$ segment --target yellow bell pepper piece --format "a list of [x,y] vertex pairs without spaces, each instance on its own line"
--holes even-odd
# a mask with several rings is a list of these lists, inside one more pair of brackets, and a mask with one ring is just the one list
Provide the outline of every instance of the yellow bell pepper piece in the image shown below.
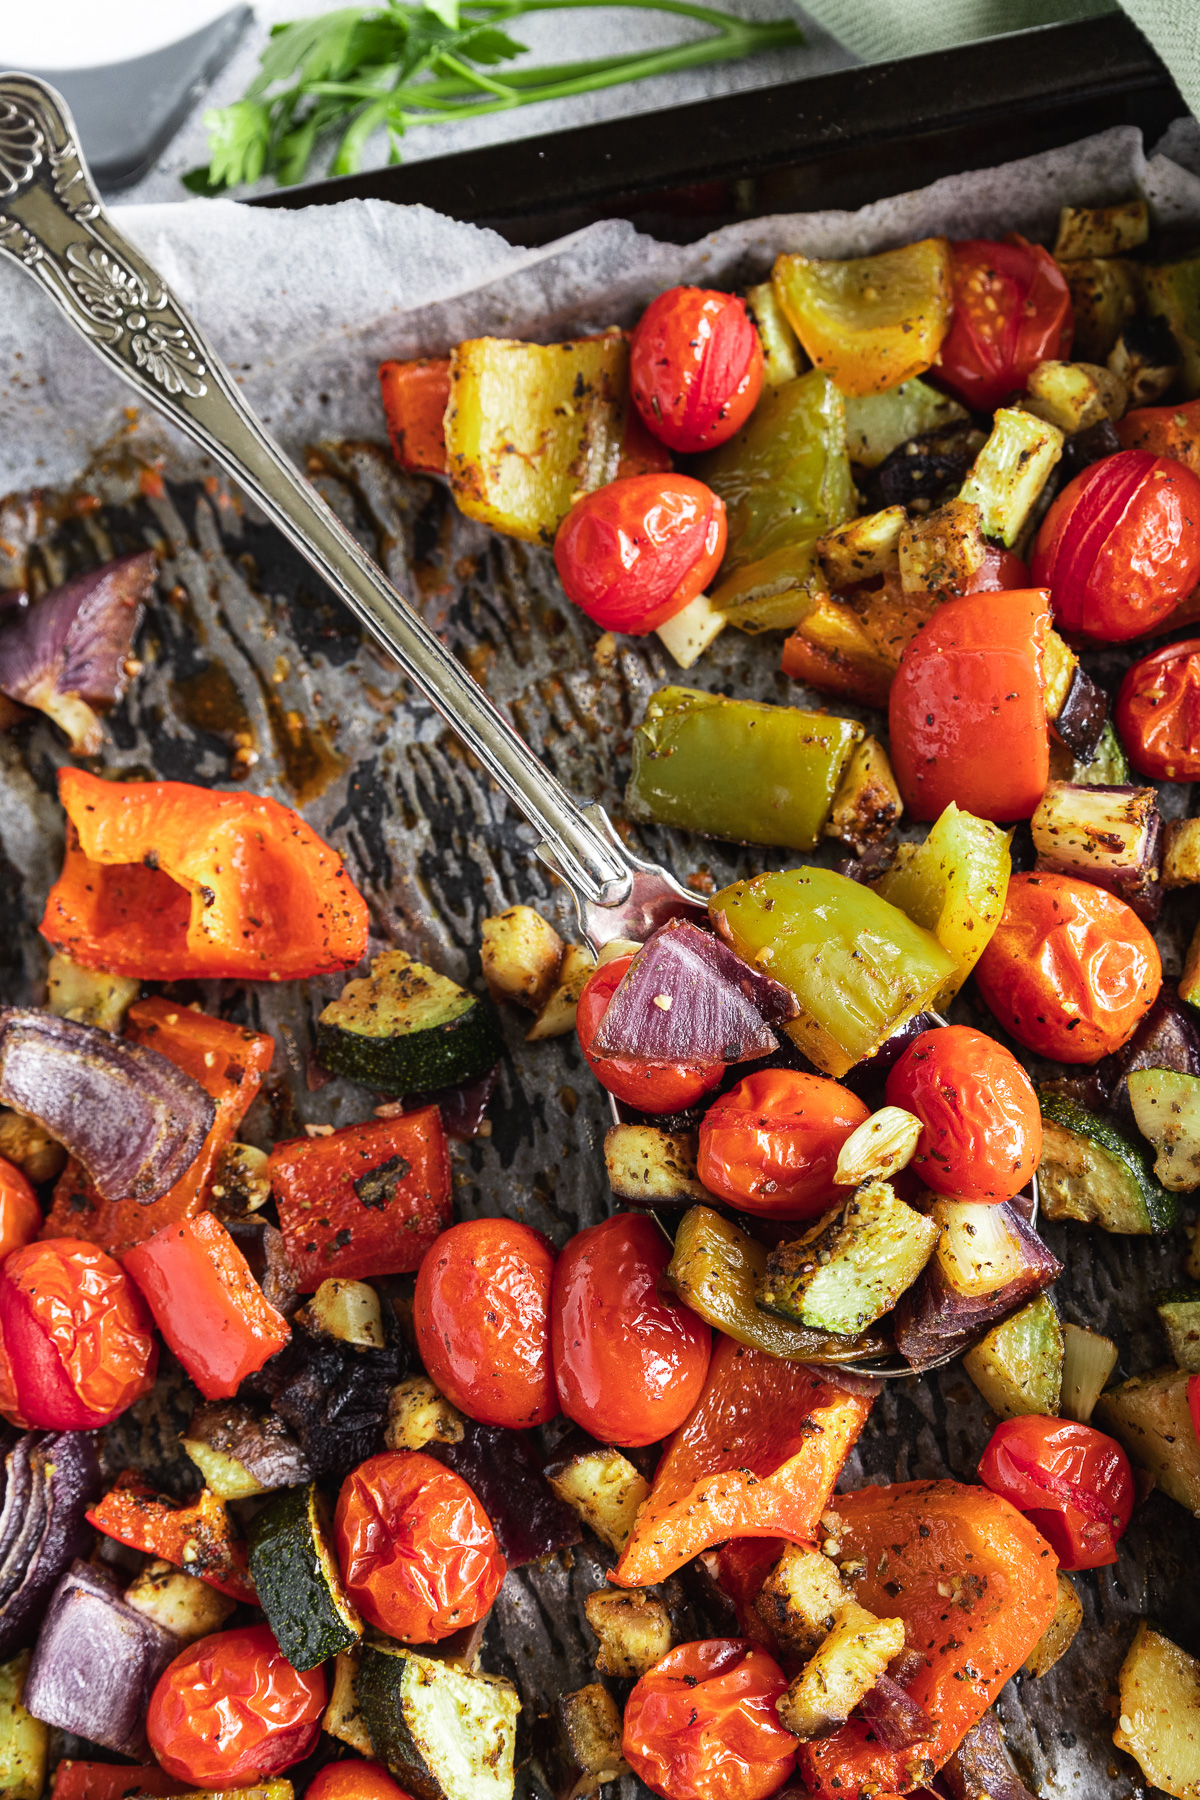
[[878,394],[926,371],[934,362],[949,325],[952,303],[951,261],[948,242],[941,238],[931,238],[873,256],[842,261],[810,259],[798,254],[782,254],[775,263],[771,276],[784,313],[814,365],[827,373],[846,396]]
[[998,925],[1003,912],[1011,871],[1010,832],[961,810],[952,802],[930,829],[922,845],[901,847],[901,861],[873,884],[875,891],[902,910],[913,922],[931,931],[956,964],[955,972],[940,991],[935,1005],[940,1008],[949,1004],[971,972]]

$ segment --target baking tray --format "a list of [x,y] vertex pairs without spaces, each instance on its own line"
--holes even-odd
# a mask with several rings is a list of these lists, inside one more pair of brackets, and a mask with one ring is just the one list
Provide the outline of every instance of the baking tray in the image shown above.
[[[567,900],[532,854],[534,835],[277,532],[221,481],[157,483],[126,453],[99,459],[78,490],[8,502],[0,531],[0,588],[29,572],[43,584],[150,542],[163,557],[158,596],[137,644],[144,669],[110,719],[104,773],[249,785],[291,800],[345,854],[370,906],[373,950],[394,943],[479,988],[479,920],[519,900],[538,906],[570,932]],[[1037,32],[884,71],[856,71],[802,87],[842,94],[841,110],[797,114],[788,141],[785,103],[762,94],[687,108],[687,141],[665,125],[645,169],[667,187],[715,182],[774,206],[813,196],[852,203],[1125,120],[1154,133],[1182,108],[1167,78],[1123,20]],[[547,553],[493,535],[455,512],[438,483],[401,476],[380,444],[329,443],[309,463],[319,489],[566,784],[620,815],[632,732],[649,693],[677,673],[656,640],[623,640],[613,661],[596,662],[597,630],[564,602]],[[1016,1677],[998,1707],[1034,1791],[1121,1800],[1141,1787],[1136,1765],[1112,1747],[1109,1698],[1137,1616],[1147,1613],[1189,1650],[1200,1651],[1195,1521],[1157,1493],[1137,1511],[1116,1568],[1077,1577],[1086,1620],[1073,1651],[1040,1683]],[[505,1011],[506,1054],[489,1136],[453,1151],[458,1215],[515,1215],[560,1243],[609,1209],[602,1155],[607,1106],[571,1038],[529,1046],[520,1017]],[[0,738],[0,777],[7,791],[0,883],[9,928],[0,944],[0,986],[7,999],[40,999],[46,958],[35,925],[62,856],[62,821],[53,786],[65,749],[39,718]],[[569,1555],[509,1577],[488,1625],[484,1665],[515,1680],[523,1701],[521,1756],[534,1718],[595,1673],[582,1607],[610,1561],[591,1539]],[[311,1084],[312,1018],[341,980],[282,985],[191,984],[174,992],[276,1036],[277,1061],[243,1134],[264,1145],[309,1123],[338,1125],[369,1116],[374,1097],[346,1083]],[[1182,1240],[1124,1240],[1082,1228],[1048,1227],[1046,1237],[1067,1268],[1056,1292],[1065,1317],[1115,1337],[1123,1375],[1165,1360],[1150,1296],[1181,1281]],[[969,1480],[995,1421],[959,1366],[888,1385],[846,1470],[845,1484],[946,1476]],[[613,211],[632,182],[627,133],[650,131],[645,118],[490,151],[492,205],[532,241],[586,200],[589,218]],[[168,1355],[159,1392],[106,1434],[109,1470],[134,1460],[176,1491],[190,1476],[175,1439],[188,1405]],[[727,633],[688,681],[764,701],[805,697],[779,673],[773,645]],[[699,884],[723,884],[772,864],[771,854],[644,828],[645,849]],[[357,189],[441,203],[469,218],[470,157],[359,178]],[[1169,979],[1198,905],[1192,894],[1170,896],[1160,933]],[[727,140],[723,167],[683,156],[747,105],[757,126]],[[556,144],[586,139],[592,149],[523,187],[517,178]],[[704,1635],[710,1623],[669,1583],[682,1635]],[[346,183],[324,183],[280,197],[290,205],[345,197]],[[676,236],[693,236],[728,212],[676,218]],[[1065,45],[1080,49],[1081,98],[1062,62]],[[615,184],[602,196],[602,141],[611,141]],[[665,194],[641,182],[639,205],[668,206]],[[995,137],[996,105],[1012,109],[1002,142]],[[646,1792],[627,1778],[620,1800]]]

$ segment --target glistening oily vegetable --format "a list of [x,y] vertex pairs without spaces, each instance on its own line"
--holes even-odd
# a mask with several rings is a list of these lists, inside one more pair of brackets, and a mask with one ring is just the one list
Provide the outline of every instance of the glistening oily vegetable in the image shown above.
[[[1153,245],[1144,206],[1068,209],[1056,245],[937,236],[843,261],[790,251],[745,292],[672,287],[634,317],[558,343],[481,336],[381,368],[382,413],[399,465],[456,507],[497,565],[559,571],[554,608],[522,617],[520,632],[587,633],[595,685],[673,659],[690,685],[650,684],[609,751],[630,763],[626,822],[739,844],[718,879],[702,842],[685,864],[698,899],[646,936],[587,947],[507,890],[474,943],[443,948],[415,898],[445,877],[433,861],[393,872],[385,906],[360,860],[378,836],[356,776],[329,814],[329,842],[274,796],[68,763],[117,699],[152,570],[141,552],[43,594],[40,564],[0,610],[0,673],[20,731],[56,748],[66,844],[41,927],[55,953],[45,994],[0,1015],[0,1412],[7,1418],[0,1525],[0,1755],[34,1770],[19,1799],[34,1800],[54,1728],[142,1764],[102,1776],[79,1760],[55,1774],[58,1800],[104,1800],[123,1781],[285,1800],[513,1800],[519,1753],[554,1800],[580,1800],[631,1770],[665,1800],[765,1800],[798,1781],[815,1800],[939,1792],[1023,1800],[991,1705],[1020,1669],[1029,1685],[1070,1656],[1091,1569],[1133,1594],[1139,1495],[1200,1511],[1200,1263],[1171,1255],[1200,1178],[1200,942],[1177,975],[1171,934],[1200,880],[1200,824],[1157,786],[1191,769],[1200,457],[1200,261]],[[260,94],[232,116],[225,174],[302,167],[319,132],[350,108],[348,162],[374,123],[483,80],[491,107],[537,90],[480,76],[508,10],[480,1],[466,23],[398,7],[288,27],[272,40]],[[956,1356],[998,1422],[971,1479],[846,1486],[846,1467],[890,1375],[923,1376]],[[1116,1743],[1162,1791],[1192,1796],[1200,1664],[1144,1622],[1121,1668]],[[516,1686],[493,1673],[495,1634],[535,1585],[544,1603],[603,1552],[610,1579],[582,1598],[595,1658],[523,1720]],[[1154,1266],[1164,1365],[1121,1380],[1132,1346],[1080,1325],[1063,1268],[1087,1232],[1125,1237],[1129,1270]],[[579,1128],[527,1191],[514,1085],[536,1070],[535,1121],[574,1117],[591,1074],[619,1110],[602,1143]],[[94,628],[111,682],[93,701],[78,669]],[[574,1234],[572,1193],[600,1193],[607,1175],[614,1204]],[[187,1470],[156,1450],[166,1387]],[[770,704],[737,693],[743,664],[775,672]],[[725,630],[744,631],[743,658],[704,663]],[[685,1593],[719,1635],[695,1639]]]

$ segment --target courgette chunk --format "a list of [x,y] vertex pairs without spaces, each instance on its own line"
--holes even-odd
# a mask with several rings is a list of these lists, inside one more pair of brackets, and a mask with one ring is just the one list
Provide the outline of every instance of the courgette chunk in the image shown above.
[[1100,1396],[1093,1414],[1094,1425],[1118,1439],[1133,1462],[1152,1473],[1160,1490],[1192,1512],[1200,1515],[1200,1446],[1191,1422],[1187,1399],[1188,1373],[1173,1367],[1130,1379]]
[[317,1057],[324,1068],[387,1094],[425,1093],[467,1081],[488,1071],[501,1056],[502,1043],[489,1010],[459,985],[395,949],[375,958],[369,976],[349,982],[339,998],[325,1007],[317,1022]]
[[1111,1234],[1146,1235],[1167,1231],[1179,1222],[1179,1202],[1157,1182],[1145,1153],[1122,1136],[1112,1125],[1065,1096],[1044,1089],[1038,1090],[1043,1119],[1043,1152],[1038,1171],[1041,1204],[1048,1219],[1097,1223]]
[[343,1589],[337,1563],[329,1544],[321,1500],[315,1484],[279,1495],[256,1516],[250,1526],[250,1564],[259,1600],[284,1657],[299,1671],[305,1671],[357,1643],[364,1627]]
[[840,1606],[828,1637],[776,1705],[783,1725],[804,1742],[824,1735],[845,1720],[905,1646],[905,1624],[900,1618],[880,1619],[850,1599]]
[[26,1710],[22,1702],[25,1679],[33,1651],[26,1649],[0,1665],[0,1793],[8,1800],[41,1800],[46,1777],[49,1742],[49,1727]]
[[1200,1292],[1193,1290],[1177,1290],[1164,1293],[1158,1297],[1156,1309],[1168,1339],[1170,1349],[1177,1366],[1189,1374],[1200,1373]]
[[1200,1736],[1195,1723],[1200,1714],[1200,1662],[1142,1620],[1119,1676],[1120,1719],[1112,1741],[1137,1761],[1149,1785],[1181,1800],[1200,1800]]
[[467,1675],[447,1663],[398,1645],[373,1644],[363,1648],[355,1687],[377,1757],[383,1759],[412,1800],[511,1800],[514,1789],[514,1753],[519,1700],[510,1683],[499,1678]]
[[1153,1171],[1165,1188],[1174,1191],[1191,1191],[1200,1185],[1200,1077],[1163,1068],[1131,1070],[1127,1077],[1129,1097],[1138,1129],[1157,1151]]
[[1064,1351],[1062,1330],[1050,1296],[1043,1294],[991,1330],[980,1343],[963,1356],[964,1368],[993,1411],[1005,1420],[1027,1414],[1054,1415],[1059,1409]]
[[902,1293],[917,1279],[933,1252],[941,1228],[897,1198],[887,1182],[873,1181],[856,1190],[844,1208],[828,1214],[798,1240],[778,1246],[770,1255],[758,1291],[758,1305],[813,1329],[848,1335],[862,1331],[888,1312]]
[[1030,1653],[1023,1666],[1026,1672],[1039,1680],[1059,1661],[1074,1639],[1083,1618],[1082,1604],[1074,1585],[1068,1576],[1060,1571],[1057,1578],[1057,1592],[1055,1613],[1045,1631]]

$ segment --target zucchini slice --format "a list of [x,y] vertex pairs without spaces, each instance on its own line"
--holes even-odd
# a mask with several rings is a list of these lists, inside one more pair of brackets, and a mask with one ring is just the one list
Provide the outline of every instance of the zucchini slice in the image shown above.
[[329,1544],[323,1506],[315,1483],[280,1494],[253,1519],[250,1529],[250,1565],[259,1601],[285,1658],[299,1671],[306,1671],[358,1642],[364,1627],[343,1589],[337,1563]]
[[31,1715],[22,1704],[25,1679],[33,1653],[28,1647],[0,1665],[0,1793],[8,1800],[41,1800],[46,1778],[50,1731],[48,1726]]
[[1175,1191],[1191,1191],[1200,1185],[1200,1077],[1165,1068],[1132,1069],[1126,1077],[1130,1102],[1139,1131],[1153,1146],[1156,1153],[1154,1172],[1165,1188]]
[[363,1649],[355,1687],[376,1755],[384,1761],[413,1800],[512,1800],[516,1721],[521,1706],[512,1684],[500,1678],[468,1675],[453,1666],[399,1645],[371,1644]]
[[995,1327],[963,1357],[964,1368],[992,1410],[1004,1420],[1027,1414],[1054,1415],[1059,1411],[1064,1355],[1063,1332],[1049,1295],[1043,1294]]
[[349,982],[338,999],[325,1007],[317,1022],[317,1057],[324,1068],[385,1093],[401,1094],[433,1091],[467,1081],[488,1071],[502,1055],[502,1042],[489,1010],[459,985],[395,949],[375,958],[369,976]]
[[758,1306],[814,1329],[848,1335],[862,1331],[888,1312],[902,1293],[917,1279],[933,1252],[942,1228],[898,1199],[886,1182],[876,1180],[858,1188],[843,1209],[827,1215],[799,1239],[779,1246],[770,1254],[758,1291]]
[[1179,1223],[1180,1203],[1157,1182],[1146,1155],[1114,1127],[1065,1096],[1041,1088],[1039,1096],[1043,1120],[1043,1152],[1038,1171],[1041,1204],[1048,1219],[1096,1223],[1113,1234],[1147,1235],[1167,1231]]
[[1168,1290],[1157,1297],[1156,1310],[1168,1339],[1170,1350],[1177,1366],[1189,1374],[1200,1373],[1200,1290]]
[[1193,1513],[1200,1514],[1200,1444],[1192,1427],[1187,1400],[1188,1372],[1170,1367],[1132,1378],[1099,1396],[1092,1419],[1096,1426],[1116,1438],[1133,1462],[1150,1472],[1163,1492]]

